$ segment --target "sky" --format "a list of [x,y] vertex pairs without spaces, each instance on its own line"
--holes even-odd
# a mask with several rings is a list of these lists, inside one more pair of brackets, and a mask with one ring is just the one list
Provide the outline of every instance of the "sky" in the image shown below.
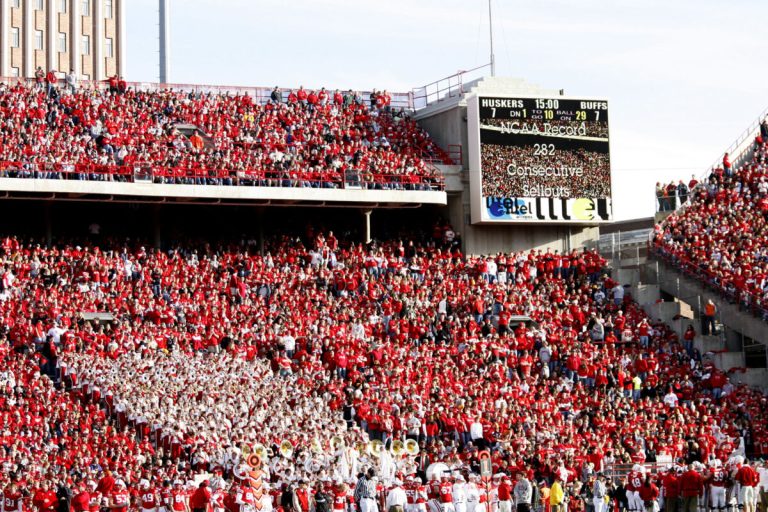
[[[496,76],[520,77],[549,89],[564,89],[568,96],[605,97],[609,103],[614,215],[619,220],[653,215],[655,182],[700,177],[768,105],[768,40],[763,29],[768,15],[768,2],[740,0],[723,1],[701,0],[492,0]],[[488,0],[293,0],[289,2],[253,0],[170,0],[170,81],[176,83],[296,87],[368,90],[374,88],[405,92],[438,79],[489,62]],[[157,0],[127,0],[127,80],[158,81]]]

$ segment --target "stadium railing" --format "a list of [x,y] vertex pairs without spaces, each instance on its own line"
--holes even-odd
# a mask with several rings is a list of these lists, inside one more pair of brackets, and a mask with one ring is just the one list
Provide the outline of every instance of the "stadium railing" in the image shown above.
[[467,70],[462,70],[452,75],[445,77],[412,90],[410,96],[413,103],[413,108],[417,110],[425,107],[431,104],[445,99],[462,95],[466,91],[465,84],[473,79],[467,80],[467,76],[475,76],[479,79],[482,75],[482,71],[491,66],[489,63]]
[[740,309],[764,320],[768,320],[768,305],[762,296],[746,290],[740,291],[731,289],[721,283],[713,272],[691,261],[683,261],[678,257],[666,251],[659,245],[651,240],[649,244],[649,253],[662,260],[682,274],[699,282],[709,289],[718,294],[725,300],[732,304],[738,304]]
[[[673,460],[671,456],[660,456],[658,461],[654,463],[649,462],[637,463],[644,468],[646,474],[657,474],[665,470],[667,466],[673,463]],[[615,479],[626,475],[631,472],[635,463],[617,463],[607,465],[603,472],[607,476]]]
[[189,184],[237,186],[338,188],[342,189],[443,191],[446,187],[443,175],[428,176],[404,174],[369,173],[357,170],[329,173],[325,176],[317,177],[312,172],[292,171],[216,169],[156,166],[149,163],[136,163],[121,166],[112,165],[51,163],[28,163],[0,161],[0,178],[96,181],[108,181],[130,183]]

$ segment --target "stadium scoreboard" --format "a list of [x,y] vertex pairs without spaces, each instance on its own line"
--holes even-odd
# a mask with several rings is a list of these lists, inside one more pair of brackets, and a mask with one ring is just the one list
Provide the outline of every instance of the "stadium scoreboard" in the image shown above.
[[563,97],[508,97],[475,96],[467,100],[472,223],[555,223],[594,224],[612,220],[611,181],[608,117],[608,101],[599,99],[578,99]]

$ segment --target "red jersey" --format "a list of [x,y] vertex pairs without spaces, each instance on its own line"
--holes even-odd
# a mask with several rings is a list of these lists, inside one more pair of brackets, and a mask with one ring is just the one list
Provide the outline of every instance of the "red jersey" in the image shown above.
[[149,510],[157,508],[158,506],[157,494],[155,490],[150,488],[145,490],[141,491],[141,508],[145,510]]
[[171,491],[171,506],[172,510],[179,512],[183,512],[185,509],[186,495],[183,491],[175,489]]
[[442,503],[452,503],[453,499],[452,495],[453,485],[449,482],[444,482],[440,484],[439,489],[440,495],[438,500]]
[[99,512],[101,506],[102,496],[100,492],[94,490],[90,493],[89,506],[89,512]]
[[170,508],[172,503],[172,489],[169,487],[165,487],[160,490],[160,500],[163,506]]
[[634,472],[629,473],[627,480],[626,490],[628,491],[635,492],[639,491],[643,484],[643,477],[642,473],[632,471]]
[[344,491],[336,490],[333,494],[333,510],[338,510],[342,511],[345,510],[347,501],[347,493]]
[[3,493],[2,500],[3,509],[5,512],[22,511],[22,495],[17,491],[12,493],[6,489]]
[[126,512],[130,503],[130,494],[125,490],[115,490],[111,496],[111,500],[114,505],[111,509],[115,512]]
[[713,486],[721,487],[725,487],[726,483],[726,478],[727,476],[725,471],[721,468],[715,468],[711,470],[709,479],[709,483]]

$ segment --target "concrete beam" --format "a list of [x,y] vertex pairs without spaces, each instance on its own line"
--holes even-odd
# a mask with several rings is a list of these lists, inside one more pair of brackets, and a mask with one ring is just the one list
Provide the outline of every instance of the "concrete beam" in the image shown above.
[[48,194],[96,194],[108,196],[136,196],[156,198],[191,198],[254,201],[258,200],[291,201],[408,204],[428,204],[445,205],[448,197],[444,191],[378,190],[275,187],[158,184],[152,183],[131,183],[61,180],[0,178],[0,198],[2,191]]

